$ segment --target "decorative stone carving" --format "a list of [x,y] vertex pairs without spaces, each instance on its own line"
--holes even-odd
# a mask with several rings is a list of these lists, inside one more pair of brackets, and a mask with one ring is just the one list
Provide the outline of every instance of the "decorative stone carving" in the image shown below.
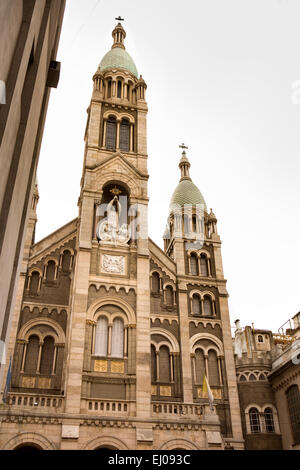
[[99,372],[107,372],[107,361],[105,360],[95,360],[94,365],[94,371]]
[[108,203],[107,210],[107,217],[98,224],[97,229],[97,235],[99,239],[106,243],[116,245],[126,245],[130,238],[130,231],[128,225],[125,223],[120,226],[120,219],[122,208],[118,198],[119,191],[116,187],[115,189],[110,191],[115,195],[113,199]]
[[170,396],[172,395],[171,391],[171,387],[169,386],[160,386],[160,395],[163,396]]
[[124,362],[120,361],[111,361],[111,372],[114,373],[124,373]]
[[106,255],[106,254],[101,256],[101,271],[105,273],[120,274],[125,274],[125,257],[123,256],[116,256]]
[[79,438],[79,425],[62,425],[62,438],[66,438],[77,439]]
[[35,377],[29,376],[23,376],[22,379],[22,387],[25,388],[34,388],[35,386]]

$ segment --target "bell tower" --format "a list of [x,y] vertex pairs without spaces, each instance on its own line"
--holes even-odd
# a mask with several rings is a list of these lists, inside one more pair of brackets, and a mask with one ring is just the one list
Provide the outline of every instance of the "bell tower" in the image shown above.
[[68,360],[67,393],[67,413],[79,413],[84,406],[88,407],[88,400],[113,397],[121,402],[126,399],[130,407],[129,414],[141,419],[150,417],[151,384],[150,379],[150,323],[148,217],[147,213],[148,203],[147,138],[147,121],[146,84],[125,48],[126,31],[119,22],[112,32],[113,42],[111,49],[103,58],[93,78],[93,88],[91,101],[87,111],[88,115],[85,136],[85,151],[80,196],[78,202],[79,210],[77,248],[77,259],[75,268],[70,333],[70,352]]

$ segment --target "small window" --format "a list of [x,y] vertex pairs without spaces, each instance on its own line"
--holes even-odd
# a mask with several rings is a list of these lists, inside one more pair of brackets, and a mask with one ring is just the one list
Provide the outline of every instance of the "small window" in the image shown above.
[[194,254],[193,253],[190,257],[190,263],[191,275],[198,275],[198,260],[196,255]]
[[31,273],[30,279],[30,283],[29,290],[30,294],[35,295],[37,294],[39,285],[40,276],[39,272],[35,271]]
[[266,431],[274,433],[275,431],[274,420],[273,416],[273,412],[271,408],[266,408],[264,412],[265,423]]
[[62,257],[62,267],[63,271],[68,271],[70,269],[71,263],[71,254],[69,250],[65,250]]
[[254,374],[250,374],[249,377],[249,381],[256,381],[257,380],[255,375]]
[[249,411],[249,415],[251,432],[253,433],[257,433],[261,432],[260,419],[259,413],[257,409],[255,408],[251,408]]
[[195,234],[197,231],[197,227],[196,216],[194,216],[196,215],[192,216],[192,229]]
[[114,357],[122,358],[123,357],[124,345],[124,324],[122,319],[120,318],[116,318],[113,322],[112,331],[112,343],[111,356]]
[[207,257],[203,254],[201,254],[200,259],[200,261],[201,275],[207,277],[208,275],[208,262]]
[[158,294],[160,291],[160,277],[158,273],[154,272],[152,275],[152,292]]
[[109,150],[115,150],[116,148],[116,128],[117,124],[116,123],[116,119],[114,116],[110,116],[108,120],[107,119],[106,132],[106,148]]
[[24,368],[24,372],[27,373],[31,373],[35,374],[37,370],[38,357],[39,353],[39,337],[35,335],[31,335],[33,336],[30,336],[29,341],[27,345],[25,363]]
[[122,94],[122,83],[119,79],[118,81],[117,84],[117,97],[120,98],[121,98]]
[[261,343],[265,342],[264,341],[264,339],[262,335],[258,335],[257,339],[258,337],[258,342]]
[[204,299],[204,314],[207,316],[211,316],[212,314],[212,302],[210,297],[209,296],[205,296]]
[[171,286],[167,286],[166,289],[165,293],[166,299],[166,305],[169,306],[173,306],[173,288]]
[[110,98],[111,96],[111,87],[112,83],[110,79],[108,82],[107,89],[107,98]]
[[120,126],[120,148],[122,151],[129,152],[129,148],[130,130],[130,124],[128,120],[127,119],[123,119]]
[[95,338],[95,347],[94,354],[97,355],[102,356],[106,356],[107,354],[107,350],[108,328],[108,322],[106,318],[107,317],[100,317],[97,322]]
[[192,304],[193,312],[191,312],[195,315],[200,315],[201,313],[201,301],[199,295],[195,294],[194,294],[192,298]]
[[48,263],[47,267],[46,276],[47,281],[49,281],[51,282],[55,280],[55,275],[56,265],[54,261],[50,260]]
[[159,350],[159,380],[162,382],[169,382],[170,380],[170,359],[169,350],[167,346],[161,346]]
[[42,350],[40,368],[40,373],[42,374],[46,374],[48,375],[52,373],[53,364],[54,356],[54,349],[55,349],[53,337],[49,336],[47,336],[44,340]]
[[247,380],[245,376],[243,375],[241,375],[239,379],[239,382],[245,382]]

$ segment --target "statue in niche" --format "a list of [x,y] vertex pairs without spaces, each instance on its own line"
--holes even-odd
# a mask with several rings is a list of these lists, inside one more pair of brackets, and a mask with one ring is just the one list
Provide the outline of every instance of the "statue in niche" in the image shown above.
[[119,201],[118,197],[121,191],[116,187],[109,191],[114,194],[113,199],[108,203],[107,208],[107,218],[100,222],[97,228],[97,232],[98,238],[102,241],[107,243],[116,245],[120,244],[123,245],[127,243],[130,238],[130,234],[129,229],[127,224],[125,223],[120,226],[120,220],[122,209],[121,205]]

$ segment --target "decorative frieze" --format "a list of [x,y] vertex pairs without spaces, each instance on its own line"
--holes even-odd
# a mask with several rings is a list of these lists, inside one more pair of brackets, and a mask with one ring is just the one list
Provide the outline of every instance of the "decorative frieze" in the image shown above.
[[105,273],[114,274],[119,274],[124,275],[125,273],[125,257],[123,256],[113,256],[111,255],[105,254],[101,256],[101,272]]

